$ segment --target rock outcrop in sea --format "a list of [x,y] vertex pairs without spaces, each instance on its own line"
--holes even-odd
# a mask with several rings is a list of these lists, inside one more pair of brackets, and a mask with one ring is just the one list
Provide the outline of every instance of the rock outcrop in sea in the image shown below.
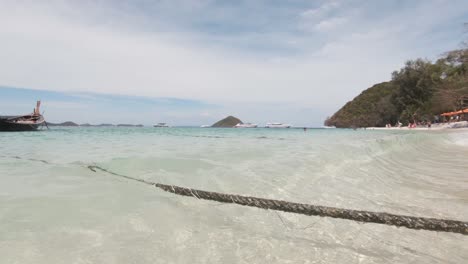
[[241,120],[233,116],[229,116],[213,124],[212,127],[226,128],[230,128],[233,127],[238,124],[243,122]]

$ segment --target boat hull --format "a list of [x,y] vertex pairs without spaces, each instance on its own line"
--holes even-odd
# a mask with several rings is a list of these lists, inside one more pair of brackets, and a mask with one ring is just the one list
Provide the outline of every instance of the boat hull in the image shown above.
[[288,124],[268,124],[264,127],[267,128],[289,128],[292,126]]
[[165,123],[160,123],[153,125],[153,127],[169,127],[169,125]]
[[0,131],[6,132],[23,131],[34,131],[38,130],[42,123],[29,124],[25,124],[12,122],[5,120],[1,120],[0,118]]
[[37,100],[37,104],[34,109],[33,113],[24,115],[12,116],[0,116],[0,131],[33,131],[38,130],[39,127],[45,124],[47,126],[43,117],[40,113],[40,106],[41,102]]
[[256,128],[258,127],[257,124],[249,124],[251,123],[241,124],[240,123],[235,126],[233,127],[236,128]]

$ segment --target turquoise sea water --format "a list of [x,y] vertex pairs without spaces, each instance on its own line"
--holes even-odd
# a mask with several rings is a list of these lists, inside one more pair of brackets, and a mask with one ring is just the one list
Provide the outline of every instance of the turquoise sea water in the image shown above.
[[457,234],[413,230],[375,224],[363,224],[345,220],[305,216],[223,204],[170,194],[149,186],[119,178],[102,172],[92,172],[86,166],[96,165],[118,173],[152,181],[206,190],[346,208],[468,221],[468,131],[449,132],[383,131],[326,129],[310,129],[306,132],[299,129],[212,129],[190,128],[54,128],[48,131],[16,133],[0,133],[0,263],[465,263],[468,258],[468,237]]

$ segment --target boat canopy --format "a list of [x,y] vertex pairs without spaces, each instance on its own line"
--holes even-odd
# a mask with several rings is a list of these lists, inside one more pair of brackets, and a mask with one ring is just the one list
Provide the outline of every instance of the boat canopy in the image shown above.
[[451,112],[442,113],[441,116],[452,116],[461,114],[468,113],[468,108],[465,108],[465,109],[457,111]]

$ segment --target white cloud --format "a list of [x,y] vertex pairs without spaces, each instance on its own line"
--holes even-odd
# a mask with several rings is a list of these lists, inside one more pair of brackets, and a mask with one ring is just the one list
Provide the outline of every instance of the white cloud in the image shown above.
[[340,5],[341,4],[335,1],[328,1],[316,8],[309,9],[301,13],[301,17],[309,19],[312,18],[321,17],[328,14],[331,11],[339,7]]
[[347,19],[343,17],[333,17],[335,18],[326,19],[321,21],[313,27],[317,30],[320,31],[327,31],[332,30],[346,23],[347,21]]
[[327,31],[336,27],[346,22],[347,19],[343,17],[334,17],[332,13],[337,11],[341,4],[335,1],[330,1],[324,3],[317,8],[309,9],[305,11],[300,13],[299,18],[299,29],[306,31]]
[[209,100],[234,100],[268,102],[281,100],[288,101],[302,101],[306,97],[312,97],[313,92],[305,88],[315,81],[306,72],[315,70],[319,65],[311,65],[306,61],[293,59],[274,62],[231,52],[225,52],[215,49],[209,50],[196,43],[189,42],[172,33],[144,33],[124,30],[98,25],[91,26],[81,21],[71,21],[47,10],[40,9],[40,12],[31,8],[11,13],[7,5],[1,15],[6,23],[0,25],[3,61],[0,65],[0,78],[4,84],[32,88],[46,88],[63,91],[81,91],[164,97],[178,97]]

